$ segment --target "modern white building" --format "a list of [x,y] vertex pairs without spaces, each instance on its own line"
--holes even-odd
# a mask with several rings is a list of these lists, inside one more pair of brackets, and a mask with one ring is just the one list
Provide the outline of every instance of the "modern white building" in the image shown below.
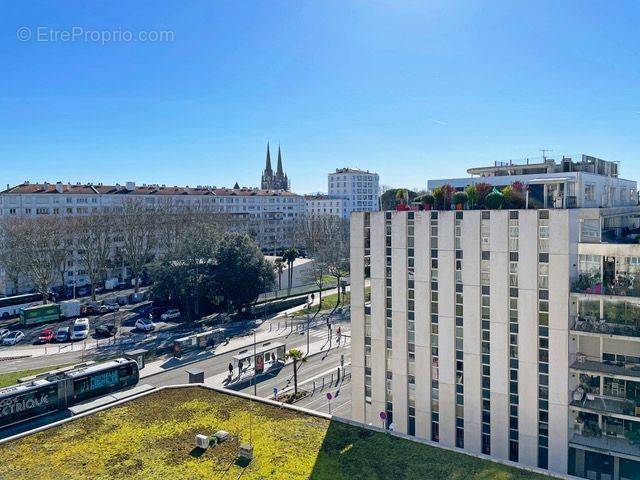
[[304,196],[306,204],[306,211],[308,216],[316,216],[327,215],[340,217],[344,217],[345,204],[348,201],[343,198],[321,194],[317,194],[313,195],[306,195]]
[[328,174],[328,195],[330,196],[343,198],[345,201],[342,207],[342,217],[348,219],[351,212],[356,211],[379,211],[379,177],[377,173],[351,168],[341,168],[332,173]]
[[[206,212],[226,214],[233,218],[238,228],[252,234],[265,252],[277,251],[288,246],[288,227],[297,219],[306,214],[306,205],[304,197],[284,190],[265,190],[246,188],[227,189],[208,186],[186,187],[160,185],[136,185],[133,181],[115,185],[68,183],[35,183],[26,182],[0,192],[0,219],[22,216],[36,217],[50,215],[68,216],[85,215],[107,209],[118,209],[126,199],[137,199],[150,207],[159,206],[190,209]],[[70,272],[77,285],[82,285],[88,281],[82,270],[71,265]],[[0,292],[6,292],[4,276],[0,271]]]
[[563,207],[567,208],[612,207],[637,204],[638,200],[636,182],[618,178],[618,163],[586,155],[580,155],[578,160],[574,161],[571,157],[563,156],[560,161],[545,157],[537,160],[527,160],[522,163],[495,162],[494,166],[471,168],[466,171],[472,176],[465,178],[457,178],[428,180],[428,189],[432,190],[437,187],[448,184],[459,190],[469,185],[484,183],[500,188],[504,187],[514,182],[521,182],[527,187],[530,203],[537,208]]
[[[640,471],[640,446],[635,442],[640,432],[640,248],[638,243],[640,210],[630,199],[636,182],[621,181],[627,191],[620,207],[609,207],[610,194],[598,197],[592,208],[562,208],[567,204],[555,202],[556,209],[367,212],[351,215],[352,419],[379,425],[381,414],[401,432],[454,447],[556,472],[597,479],[637,479]],[[536,174],[542,185],[557,185],[548,176]],[[575,185],[576,198],[581,196],[587,184]],[[506,186],[514,178],[501,178]]]

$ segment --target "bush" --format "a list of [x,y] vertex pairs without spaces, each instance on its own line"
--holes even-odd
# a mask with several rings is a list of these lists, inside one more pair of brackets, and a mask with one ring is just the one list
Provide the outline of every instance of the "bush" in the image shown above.
[[478,206],[485,206],[486,197],[492,192],[493,188],[490,184],[486,183],[477,183],[475,187],[477,194],[477,202]]
[[421,203],[424,205],[429,205],[433,206],[435,202],[435,198],[433,194],[427,193],[420,197],[421,199]]
[[459,191],[461,192],[456,192],[453,196],[452,200],[453,204],[457,205],[460,204],[465,205],[468,201],[468,194],[463,191]]
[[495,190],[486,196],[485,203],[486,208],[491,209],[498,209],[502,208],[504,199],[503,195],[499,191]]
[[479,197],[477,189],[474,185],[468,185],[465,189],[465,191],[467,195],[469,206],[470,208],[474,208],[476,207],[478,203]]

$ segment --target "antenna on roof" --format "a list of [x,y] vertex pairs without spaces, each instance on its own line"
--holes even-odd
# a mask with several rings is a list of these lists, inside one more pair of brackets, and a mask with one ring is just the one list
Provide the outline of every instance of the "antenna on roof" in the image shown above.
[[546,153],[554,151],[550,149],[545,149],[543,148],[539,150],[542,152],[543,160],[543,161],[547,162],[545,161],[547,160]]

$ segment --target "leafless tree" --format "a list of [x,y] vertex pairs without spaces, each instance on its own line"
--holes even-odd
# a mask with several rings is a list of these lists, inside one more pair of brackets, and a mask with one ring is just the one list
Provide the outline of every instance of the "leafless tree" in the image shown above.
[[134,280],[134,291],[139,293],[139,280],[143,269],[151,260],[157,244],[157,224],[158,216],[156,210],[146,207],[141,201],[131,199],[124,202],[122,209],[117,218],[117,225],[122,242],[121,253],[124,261],[129,268]]
[[115,223],[114,218],[110,213],[102,212],[97,212],[87,216],[74,217],[73,226],[76,250],[80,264],[86,272],[91,284],[92,300],[96,301],[96,289],[99,284],[104,281],[107,267],[113,256],[114,250]]
[[66,263],[69,255],[68,232],[65,231],[66,223],[62,221],[60,217],[44,217],[40,218],[24,218],[20,219],[18,227],[22,241],[26,260],[25,265],[26,276],[31,280],[37,290],[43,297],[43,303],[47,303],[48,295],[51,287],[54,282],[54,278],[62,269],[66,268]]
[[0,265],[4,271],[5,277],[11,282],[12,292],[6,285],[6,293],[18,293],[20,278],[26,271],[26,259],[23,248],[21,235],[22,231],[20,227],[21,219],[5,219],[0,225]]

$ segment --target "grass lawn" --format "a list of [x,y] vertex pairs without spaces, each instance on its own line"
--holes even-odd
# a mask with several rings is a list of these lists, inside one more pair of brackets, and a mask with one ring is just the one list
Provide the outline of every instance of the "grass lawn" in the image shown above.
[[[160,391],[124,404],[0,446],[0,479],[91,479],[104,480],[133,479],[254,479],[293,480],[299,479],[336,480],[347,479],[500,480],[541,479],[549,478],[464,455],[284,409],[196,387]],[[203,453],[193,449],[195,433],[213,434],[218,428],[230,432],[232,439]],[[252,427],[255,459],[245,468],[235,462],[238,444],[249,440],[251,404],[253,406]]]
[[0,373],[0,388],[9,386],[13,385],[17,383],[19,378],[25,377],[61,368],[67,365],[62,365],[60,366],[52,366],[35,369],[23,370],[14,372],[4,373]]
[[[311,310],[311,316],[317,311],[328,310],[332,310],[335,306],[338,299],[338,293],[327,295],[322,295],[322,301],[320,305],[314,305]],[[350,293],[348,290],[345,294],[341,294],[341,306],[348,305],[350,304]],[[296,317],[306,316],[306,310],[302,309],[293,313],[293,316]],[[318,295],[316,291],[316,296]]]

